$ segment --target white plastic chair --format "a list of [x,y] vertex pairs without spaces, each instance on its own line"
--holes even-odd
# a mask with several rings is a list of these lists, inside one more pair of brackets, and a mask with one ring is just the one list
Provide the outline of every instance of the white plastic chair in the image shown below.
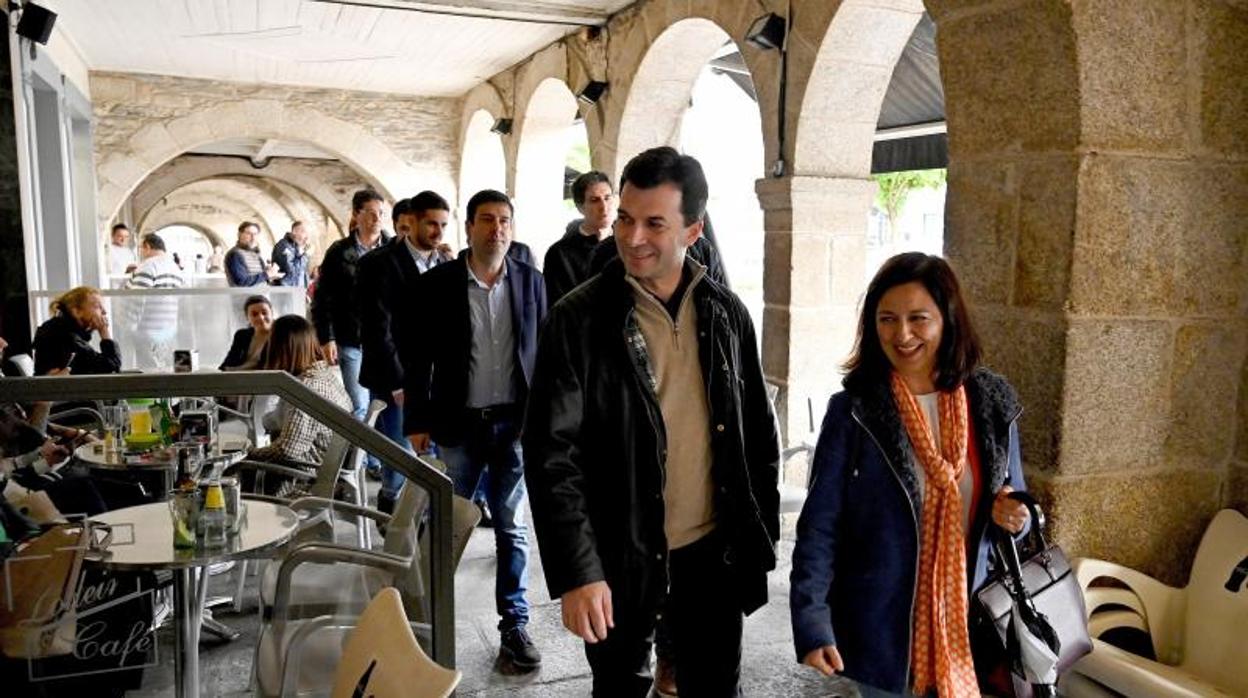
[[461,672],[445,668],[431,660],[417,641],[408,623],[398,591],[393,588],[385,588],[380,591],[370,603],[348,637],[335,673],[332,698],[351,698],[362,694],[376,698],[448,698],[462,679]]
[[[1126,696],[1248,696],[1248,588],[1241,572],[1237,578],[1237,568],[1248,564],[1248,519],[1234,510],[1220,510],[1211,522],[1199,546],[1187,587],[1181,589],[1170,587],[1139,572],[1110,562],[1084,558],[1074,560],[1073,567],[1084,593],[1094,650],[1075,664],[1058,689],[1064,696],[1105,696],[1103,689]],[[1149,634],[1157,661],[1136,655],[1099,639],[1108,630],[1125,627],[1136,628]],[[1091,585],[1100,580],[1114,581],[1117,587]]]

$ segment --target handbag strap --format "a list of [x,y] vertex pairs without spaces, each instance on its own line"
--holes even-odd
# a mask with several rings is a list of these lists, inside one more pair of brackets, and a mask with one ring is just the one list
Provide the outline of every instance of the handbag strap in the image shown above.
[[[993,522],[990,527],[994,551],[1002,566],[1001,573],[1007,589],[1015,600],[1023,604],[1029,602],[1021,571],[1022,565],[1018,551],[1017,543],[1013,535]],[[1046,520],[1038,502],[1026,491],[1013,491],[1006,496],[1020,502],[1027,507],[1031,516],[1031,527],[1028,537],[1038,552],[1046,550],[1048,545],[1043,533]]]

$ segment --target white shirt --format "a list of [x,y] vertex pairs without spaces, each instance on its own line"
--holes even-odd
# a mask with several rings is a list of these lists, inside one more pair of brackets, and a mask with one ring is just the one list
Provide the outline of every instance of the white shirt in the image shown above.
[[504,262],[503,270],[491,288],[476,277],[470,265],[466,265],[468,272],[467,280],[472,334],[469,373],[468,407],[479,408],[513,403],[516,399],[515,360],[515,342],[506,267]]
[[[939,393],[934,392],[929,394],[915,395],[916,399],[924,414],[936,444],[939,448],[941,435],[939,421]],[[971,513],[970,509],[972,502],[974,486],[974,478],[968,458],[968,465],[963,471],[958,483],[960,493],[962,501],[964,532],[969,529]],[[925,472],[916,455],[914,462],[920,494],[925,492]],[[975,448],[974,444],[968,443],[968,448]]]
[[137,259],[135,251],[131,247],[115,245],[110,242],[107,249],[108,257],[109,273],[113,275],[125,275],[129,266],[137,264]]

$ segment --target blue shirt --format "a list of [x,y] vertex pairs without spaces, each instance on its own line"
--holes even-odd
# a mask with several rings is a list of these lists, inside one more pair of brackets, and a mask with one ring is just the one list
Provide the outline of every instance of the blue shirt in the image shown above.
[[471,266],[467,265],[468,296],[472,335],[469,369],[468,407],[479,408],[516,402],[515,353],[515,342],[506,264],[505,262],[502,271],[492,287],[487,286],[475,276]]

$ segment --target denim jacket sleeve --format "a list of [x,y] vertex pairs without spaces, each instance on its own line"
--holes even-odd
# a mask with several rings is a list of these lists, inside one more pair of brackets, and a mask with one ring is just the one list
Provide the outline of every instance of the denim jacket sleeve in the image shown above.
[[813,649],[836,644],[828,599],[835,583],[834,572],[846,480],[856,424],[851,417],[848,396],[840,393],[829,402],[811,465],[813,477],[797,526],[797,536],[792,558],[790,602],[794,641],[798,662]]

